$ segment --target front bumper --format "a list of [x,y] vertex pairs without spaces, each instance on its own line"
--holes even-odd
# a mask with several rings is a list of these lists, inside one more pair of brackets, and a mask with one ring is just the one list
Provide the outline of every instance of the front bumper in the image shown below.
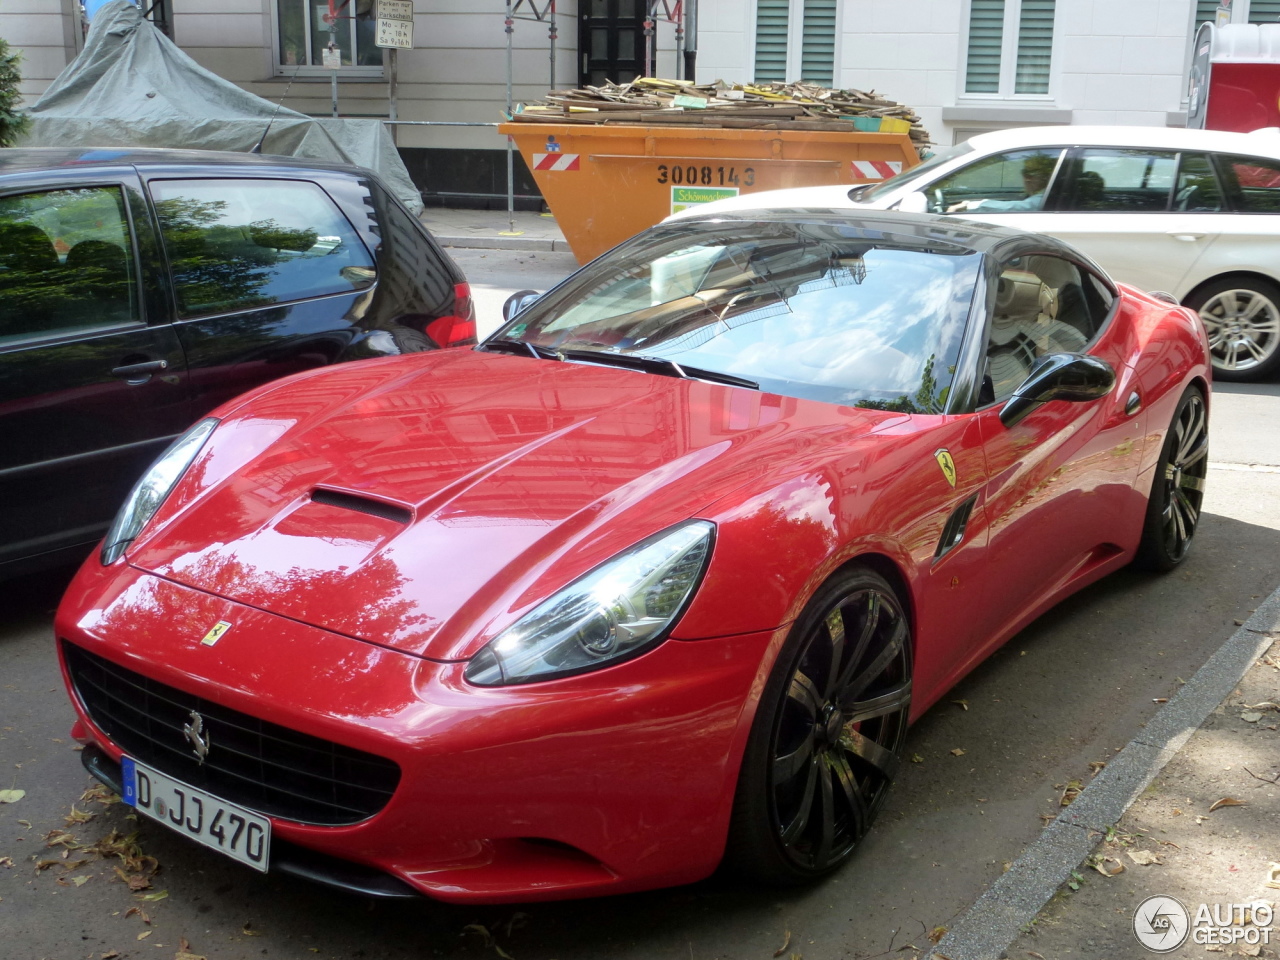
[[[481,689],[464,683],[462,663],[437,663],[325,631],[166,581],[123,565],[105,569],[90,563],[73,584],[56,621],[58,636],[120,666],[262,720],[395,761],[402,768],[399,787],[381,812],[350,826],[320,826],[273,818],[273,868],[370,896],[426,895],[454,902],[503,902],[618,893],[695,881],[709,875],[722,856],[739,764],[762,682],[783,631],[690,642],[671,640],[636,660],[590,674],[534,685]],[[120,752],[72,695],[80,719],[74,733],[87,742],[86,763],[99,778],[118,781]],[[212,647],[200,641],[220,620],[233,625]]]

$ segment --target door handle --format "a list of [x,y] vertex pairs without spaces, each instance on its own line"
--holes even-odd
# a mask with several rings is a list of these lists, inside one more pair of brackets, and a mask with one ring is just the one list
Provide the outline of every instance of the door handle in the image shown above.
[[123,379],[128,383],[137,385],[147,382],[153,373],[159,372],[167,369],[168,365],[167,360],[159,359],[122,365],[112,368],[112,375]]
[[1141,398],[1137,390],[1130,393],[1125,404],[1124,411],[1126,416],[1132,417],[1141,409],[1142,405]]
[[1166,234],[1175,239],[1185,242],[1194,242],[1203,238],[1206,234],[1190,232],[1182,231],[1170,231]]

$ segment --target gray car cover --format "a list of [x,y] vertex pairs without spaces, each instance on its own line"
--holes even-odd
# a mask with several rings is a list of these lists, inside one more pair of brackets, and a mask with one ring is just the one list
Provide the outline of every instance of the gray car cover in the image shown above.
[[423,211],[422,201],[384,124],[376,119],[314,118],[273,104],[204,69],[166,37],[129,0],[112,0],[96,12],[83,52],[67,66],[29,112],[32,122],[22,147],[135,146],[249,152],[271,123],[262,153],[348,162],[374,170],[415,215]]

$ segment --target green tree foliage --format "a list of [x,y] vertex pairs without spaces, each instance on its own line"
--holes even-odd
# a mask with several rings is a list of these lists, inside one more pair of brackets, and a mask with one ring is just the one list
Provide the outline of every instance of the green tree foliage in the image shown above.
[[18,112],[18,105],[21,99],[19,88],[21,78],[18,66],[21,58],[20,54],[11,52],[6,41],[0,37],[0,147],[12,146],[25,130],[30,120],[24,113]]

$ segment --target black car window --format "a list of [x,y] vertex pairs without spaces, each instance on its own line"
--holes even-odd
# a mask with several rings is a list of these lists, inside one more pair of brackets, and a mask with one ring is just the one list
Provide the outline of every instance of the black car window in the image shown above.
[[84,329],[111,326],[139,320],[138,292],[130,230],[120,187],[98,186],[30,193],[0,197],[0,343]]
[[1173,209],[1182,212],[1215,212],[1223,209],[1222,195],[1209,158],[1202,154],[1185,153],[1181,155],[1174,195]]
[[1174,185],[1177,153],[1135,149],[1085,149],[1080,152],[1073,187],[1063,209],[1081,211],[1156,212],[1169,209],[1171,191]]
[[304,181],[240,179],[158,180],[150,183],[175,285],[180,318],[197,317],[358,290],[371,286],[376,276],[372,258],[345,217],[319,185]]
[[925,188],[931,213],[989,213],[1034,212],[1042,209],[1062,153],[1061,148],[1041,148],[1015,151],[982,159]]
[[1223,174],[1226,181],[1226,188],[1232,197],[1234,207],[1237,211],[1256,213],[1271,213],[1280,212],[1280,161],[1253,157],[1223,156],[1219,158],[1219,169]]
[[1039,357],[1054,353],[1083,352],[1101,328],[1111,301],[1109,292],[1089,274],[1083,274],[1073,263],[1054,256],[1036,255],[1017,258],[1004,263],[999,279],[987,351],[987,375],[991,381],[983,390],[986,402],[1004,400],[1022,383]]
[[981,254],[927,238],[900,239],[847,223],[689,222],[659,226],[589,265],[532,304],[493,336],[519,339],[585,363],[608,355],[643,358],[745,379],[772,393],[833,403],[921,413],[939,413],[945,406],[981,263]]

